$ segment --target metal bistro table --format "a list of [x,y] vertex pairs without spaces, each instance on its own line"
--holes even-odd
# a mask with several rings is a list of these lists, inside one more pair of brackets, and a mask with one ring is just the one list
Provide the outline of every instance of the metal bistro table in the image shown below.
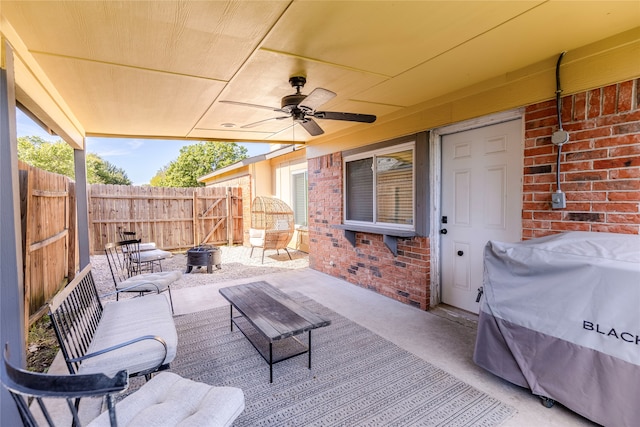
[[[222,288],[218,292],[231,303],[230,314],[231,332],[235,324],[270,366],[270,383],[273,383],[273,364],[308,352],[308,368],[311,369],[311,330],[329,325],[331,320],[323,318],[304,307],[276,288],[265,282],[256,282],[247,284]],[[295,336],[308,332],[308,341],[306,345]],[[239,314],[234,317],[234,307]]]

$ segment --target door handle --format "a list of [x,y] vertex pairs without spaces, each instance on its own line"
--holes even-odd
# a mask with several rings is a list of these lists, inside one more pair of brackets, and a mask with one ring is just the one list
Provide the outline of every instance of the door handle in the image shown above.
[[441,229],[440,232],[440,234],[447,234],[448,230],[447,232],[447,229]]
[[460,251],[457,251],[457,255],[459,256],[463,256],[464,252],[462,250],[458,250]]

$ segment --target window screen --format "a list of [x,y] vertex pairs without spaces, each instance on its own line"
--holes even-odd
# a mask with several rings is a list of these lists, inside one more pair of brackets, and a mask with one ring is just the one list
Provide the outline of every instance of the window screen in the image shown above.
[[401,152],[385,155],[376,156],[376,189],[377,211],[377,222],[412,225],[413,223],[413,150],[408,150]]
[[345,217],[347,220],[373,222],[373,172],[372,168],[373,162],[373,158],[364,158],[366,159],[357,160],[346,163],[346,210]]
[[294,221],[296,225],[307,226],[307,208],[308,204],[307,197],[307,172],[303,173],[296,173],[292,175],[292,198],[293,204],[292,208],[294,212]]

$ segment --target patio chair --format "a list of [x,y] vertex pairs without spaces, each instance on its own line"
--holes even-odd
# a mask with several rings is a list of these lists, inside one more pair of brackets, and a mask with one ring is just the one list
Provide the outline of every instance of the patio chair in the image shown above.
[[121,292],[129,292],[136,293],[140,296],[149,293],[160,293],[167,290],[171,307],[173,314],[174,310],[170,286],[182,277],[182,271],[153,272],[140,274],[139,260],[131,257],[133,248],[138,240],[108,243],[105,246],[105,252],[115,287],[116,300],[118,300]]
[[[103,397],[106,401],[107,410],[88,423],[88,427],[127,425],[132,426],[165,425],[177,425],[183,422],[201,426],[230,426],[244,409],[244,395],[241,389],[230,387],[216,387],[183,378],[176,374],[166,371],[158,374],[136,391],[115,404],[115,395],[128,389],[128,375],[126,370],[120,371],[111,378],[103,374],[55,375],[36,373],[17,368],[9,362],[8,346],[6,346],[3,357],[6,375],[2,377],[3,386],[7,389],[16,404],[24,426],[38,426],[39,420],[53,426],[55,417],[59,424],[63,425],[61,410],[53,399],[64,399],[74,426],[81,426],[78,414],[79,400],[84,397]],[[32,399],[37,403],[37,409],[35,403],[29,404]]]
[[275,249],[279,255],[279,249],[284,249],[288,254],[290,259],[292,259],[287,247],[292,237],[295,228],[293,210],[283,201],[278,198],[259,196],[253,200],[251,208],[251,227],[249,231],[249,240],[251,247],[251,257],[255,247],[263,248],[262,259],[264,263],[264,251]]
[[[133,240],[137,240],[137,233],[134,231],[125,231],[119,228],[118,233],[120,241]],[[139,251],[147,251],[154,250],[158,249],[155,242],[146,242],[144,243],[140,242],[139,247]]]
[[153,248],[147,247],[144,251],[142,248],[144,244],[142,244],[140,239],[130,239],[122,241],[121,252],[127,256],[126,260],[129,265],[129,271],[131,275],[139,274],[143,272],[154,272],[155,270],[162,271],[162,266],[161,261],[172,256],[170,252],[155,248],[155,243],[152,243]]

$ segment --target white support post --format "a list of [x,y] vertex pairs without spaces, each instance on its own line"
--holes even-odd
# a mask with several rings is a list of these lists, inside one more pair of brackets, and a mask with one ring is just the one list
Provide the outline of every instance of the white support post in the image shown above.
[[79,270],[84,269],[90,262],[89,226],[88,211],[87,177],[86,162],[86,139],[83,143],[84,150],[80,150],[74,149],[74,163],[75,173],[76,195],[77,223],[78,250],[79,252]]
[[[5,343],[9,344],[12,363],[22,367],[26,365],[25,349],[24,310],[24,293],[21,228],[16,130],[16,112],[13,59],[13,49],[6,40],[1,40],[0,53],[1,57],[0,74],[0,343],[1,351],[4,352]],[[2,425],[22,425],[21,420],[15,405],[9,393],[2,387],[0,391],[0,418]],[[5,377],[4,367],[2,363],[2,376]]]

